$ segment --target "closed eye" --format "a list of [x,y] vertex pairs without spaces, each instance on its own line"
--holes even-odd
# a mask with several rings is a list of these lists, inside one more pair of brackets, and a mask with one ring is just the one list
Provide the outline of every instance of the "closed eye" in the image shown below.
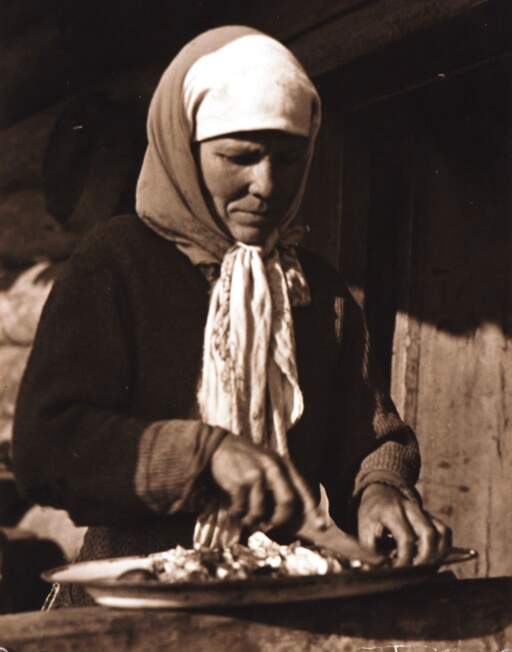
[[233,164],[241,166],[245,166],[252,165],[260,161],[261,156],[261,152],[255,151],[257,152],[246,152],[238,154],[218,154],[221,158]]

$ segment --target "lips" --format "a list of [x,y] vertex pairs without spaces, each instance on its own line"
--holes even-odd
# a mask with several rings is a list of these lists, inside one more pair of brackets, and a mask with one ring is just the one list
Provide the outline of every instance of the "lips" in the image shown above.
[[237,223],[249,226],[256,226],[265,225],[273,221],[273,216],[268,212],[261,212],[249,211],[237,209],[237,210],[231,212],[231,216]]
[[248,203],[234,204],[229,205],[229,212],[239,214],[237,213],[250,215],[267,219],[271,219],[282,211],[282,206],[268,203],[264,203],[246,202]]

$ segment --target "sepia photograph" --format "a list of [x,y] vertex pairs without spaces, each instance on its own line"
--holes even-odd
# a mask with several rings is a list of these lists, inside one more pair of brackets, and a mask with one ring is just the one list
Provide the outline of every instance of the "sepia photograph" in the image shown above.
[[0,0],[0,652],[161,651],[204,652],[511,652],[512,641],[512,1],[501,0]]

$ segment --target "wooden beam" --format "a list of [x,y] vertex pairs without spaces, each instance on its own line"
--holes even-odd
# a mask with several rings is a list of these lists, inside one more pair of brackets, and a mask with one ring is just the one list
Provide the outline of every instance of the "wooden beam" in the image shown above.
[[274,0],[270,3],[263,4],[260,0],[255,0],[251,2],[241,3],[232,1],[229,11],[229,18],[231,22],[238,22],[252,26],[281,40],[288,40],[317,27],[326,22],[356,9],[368,3],[368,0],[317,0],[313,3],[300,0]]
[[372,2],[365,3],[322,24],[296,36],[290,34],[285,41],[303,63],[311,75],[316,76],[341,67],[358,58],[369,54],[393,42],[397,42],[415,32],[433,27],[491,0],[380,0]]
[[358,59],[319,78],[317,84],[330,103],[337,106],[339,111],[351,111],[373,103],[387,101],[393,97],[432,84],[447,84],[449,80],[472,69],[485,64],[512,56],[512,4],[507,0],[492,0],[455,18],[439,24],[433,28],[416,32],[401,40],[387,45],[373,54]]

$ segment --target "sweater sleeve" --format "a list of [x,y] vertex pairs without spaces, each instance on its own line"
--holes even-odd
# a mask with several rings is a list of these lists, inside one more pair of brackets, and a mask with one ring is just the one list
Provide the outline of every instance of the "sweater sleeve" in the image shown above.
[[347,289],[344,296],[335,298],[338,338],[340,346],[333,399],[334,413],[324,472],[324,480],[328,494],[332,497],[334,518],[346,526],[346,515],[365,487],[374,482],[384,483],[397,488],[410,498],[417,497],[414,487],[419,475],[420,465],[419,447],[414,432],[400,418],[389,394],[384,388],[380,372],[372,354],[370,339],[363,311]]
[[195,493],[200,493],[200,478],[225,432],[196,420],[167,420],[151,421],[131,415],[130,405],[135,363],[130,347],[129,315],[121,276],[108,263],[94,264],[77,256],[69,264],[67,271],[56,283],[45,306],[19,394],[15,418],[13,445],[14,470],[20,492],[31,501],[66,509],[78,525],[112,525],[149,517],[152,513],[165,514],[191,509]]

